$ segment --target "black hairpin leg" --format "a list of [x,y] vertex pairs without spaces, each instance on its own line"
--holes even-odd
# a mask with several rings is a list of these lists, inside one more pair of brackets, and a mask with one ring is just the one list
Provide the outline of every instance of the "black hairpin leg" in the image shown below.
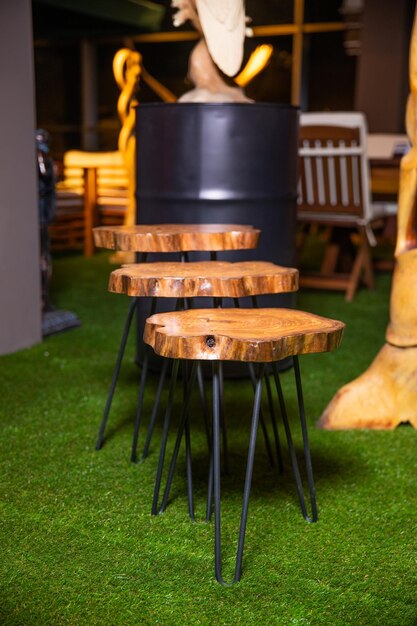
[[178,456],[183,435],[185,430],[186,446],[187,479],[188,501],[188,505],[190,517],[194,520],[194,509],[193,500],[192,479],[191,456],[190,434],[189,425],[189,408],[198,365],[197,361],[193,361],[191,373],[186,385],[182,415],[179,426],[168,472],[166,484],[159,511],[160,514],[165,511],[168,503],[169,495],[172,484]]
[[[192,390],[195,378],[195,373],[192,381],[188,379],[188,363],[184,360],[182,364],[183,382],[183,408],[185,436],[186,460],[187,489],[188,501],[188,507],[190,518],[194,521],[193,485],[192,472],[191,444],[190,429],[190,425],[188,413]],[[181,423],[180,428],[183,427]]]
[[158,503],[161,481],[164,462],[169,429],[174,398],[179,366],[179,360],[175,359],[173,362],[173,366],[171,376],[168,399],[165,416],[161,441],[161,445],[159,458],[156,477],[153,498],[151,514],[155,516],[158,512]]
[[[218,361],[213,363],[213,454],[215,533],[215,573],[217,581],[222,585],[226,585],[222,575],[221,552],[221,523],[220,500],[220,390]],[[262,392],[262,382],[264,374],[264,366],[261,366],[256,383],[255,395],[246,471],[237,553],[234,578],[232,584],[238,582],[241,577],[243,552],[246,530],[254,458]]]
[[308,514],[305,499],[304,492],[292,438],[285,405],[282,389],[280,382],[278,369],[276,363],[273,363],[273,373],[278,396],[281,414],[283,421],[295,480],[301,511],[304,518],[310,523],[317,521],[317,510],[313,475],[305,416],[300,374],[298,361],[298,357],[294,355],[293,359],[298,401],[299,413],[303,438],[304,452],[311,509],[311,516]]
[[[273,457],[268,433],[263,415],[262,410],[260,410],[260,422],[265,442],[265,446],[267,454],[271,467],[274,467],[275,463]],[[255,389],[256,380],[255,369],[253,363],[248,363],[248,368],[253,388]],[[238,298],[233,298],[233,301],[235,308],[240,308],[240,303]],[[273,414],[271,411],[271,405],[270,407],[271,420],[273,420]],[[268,398],[269,401],[269,395]]]
[[[260,411],[260,423],[264,438],[266,451],[271,467],[275,466],[270,440],[261,408]],[[248,363],[248,368],[250,375],[252,384],[254,391],[256,387],[256,378],[255,369],[253,363]]]
[[[143,361],[142,371],[137,408],[131,458],[132,462],[136,462],[137,458],[136,454],[137,450],[137,444],[143,404],[143,400],[145,389],[147,373],[149,362],[149,355],[151,351],[149,347],[145,345],[145,351]],[[164,359],[160,374],[156,395],[153,407],[141,460],[144,460],[148,454],[151,438],[153,433],[158,411],[160,399],[164,384],[168,365],[168,359]],[[181,298],[177,298],[175,310],[177,311],[182,309],[185,301]],[[157,299],[155,296],[151,302],[150,316],[154,314],[156,309]]]
[[210,448],[210,430],[206,394],[205,390],[204,377],[202,368],[202,364],[198,361],[197,368],[197,379],[202,410],[203,419],[206,435],[208,447]]
[[163,389],[167,371],[170,360],[168,359],[163,359],[163,362],[157,389],[156,395],[152,412],[149,424],[148,430],[144,447],[142,455],[142,461],[148,456],[150,444],[154,429],[160,403],[160,399]]
[[[227,475],[229,470],[228,463],[228,451],[227,430],[224,407],[224,384],[223,367],[222,362],[219,362],[219,383],[220,405],[220,421],[222,437],[223,453],[223,473]],[[222,308],[223,303],[223,299],[219,297],[215,297],[213,300],[213,308]]]
[[207,500],[206,507],[206,521],[209,522],[212,516],[213,502],[213,482],[214,478],[213,473],[213,448],[211,443],[209,450],[209,459],[208,482]]
[[229,471],[228,456],[228,448],[227,429],[224,406],[224,383],[223,366],[221,362],[219,362],[219,385],[220,407],[220,423],[222,436],[223,460],[223,473],[227,475]]
[[[141,376],[139,388],[137,407],[131,453],[131,461],[136,463],[137,457],[137,445],[140,425],[141,421],[145,389],[149,362],[150,348],[149,346],[145,345],[145,350],[143,359]],[[155,313],[157,300],[154,296],[151,301],[150,316],[151,316]]]
[[116,363],[113,373],[112,380],[107,399],[102,420],[100,427],[96,444],[96,450],[100,450],[103,444],[105,430],[117,382],[119,376],[120,370],[129,333],[134,312],[139,298],[133,297],[130,301],[128,312],[120,345]]
[[278,465],[278,470],[281,474],[284,470],[282,450],[280,440],[277,423],[270,380],[269,376],[269,372],[266,365],[265,372],[265,383],[267,394],[270,416],[271,421],[273,430],[276,453]]

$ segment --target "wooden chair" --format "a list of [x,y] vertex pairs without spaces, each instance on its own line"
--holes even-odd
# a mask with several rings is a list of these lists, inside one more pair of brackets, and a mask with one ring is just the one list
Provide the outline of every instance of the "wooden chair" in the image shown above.
[[[346,300],[352,301],[362,276],[367,286],[371,288],[375,285],[370,247],[377,245],[373,228],[390,214],[384,203],[372,203],[369,184],[370,177],[366,151],[367,130],[365,116],[361,113],[306,113],[301,115],[300,142],[299,152],[300,162],[300,175],[297,220],[305,226],[315,224],[329,228],[329,235],[320,272],[315,274],[301,273],[300,286],[345,290]],[[354,258],[348,272],[339,272],[343,246],[355,249]],[[356,232],[357,246],[351,243]]]
[[86,256],[90,256],[94,253],[93,227],[101,225],[115,225],[123,223],[128,203],[128,175],[120,152],[86,152],[73,150],[65,153],[64,158],[64,179],[57,184],[56,194],[57,204],[56,219],[50,230],[52,249],[65,249],[82,245]]

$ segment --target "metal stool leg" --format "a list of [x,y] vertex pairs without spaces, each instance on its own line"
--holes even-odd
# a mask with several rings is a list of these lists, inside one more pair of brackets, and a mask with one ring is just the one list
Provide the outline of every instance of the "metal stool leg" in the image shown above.
[[[275,466],[274,458],[273,457],[271,445],[268,433],[262,411],[260,408],[260,423],[264,438],[266,451],[271,467]],[[253,390],[255,391],[256,385],[256,378],[255,369],[252,363],[248,363],[248,368],[250,375],[252,383]]]
[[[222,576],[221,555],[221,523],[220,500],[220,390],[218,362],[213,362],[213,446],[214,492],[215,534],[215,573],[217,581],[223,585],[227,585]],[[242,562],[247,520],[254,457],[262,392],[262,383],[264,372],[264,366],[261,366],[256,384],[255,397],[253,411],[245,481],[237,553],[234,578],[232,584],[237,582],[241,579]]]
[[[223,470],[224,474],[228,474],[228,451],[227,430],[225,418],[224,405],[224,384],[223,367],[222,362],[219,362],[219,388],[220,410],[220,423],[222,435],[223,455]],[[223,299],[220,297],[214,297],[213,300],[213,308],[222,308],[223,303]]]
[[172,372],[167,405],[164,422],[162,435],[160,452],[155,483],[151,514],[155,516],[158,512],[158,502],[163,468],[168,435],[172,410],[179,365],[179,360],[174,360]]
[[116,386],[127,341],[133,316],[138,299],[137,297],[133,297],[130,302],[128,312],[120,345],[116,364],[113,373],[112,380],[108,395],[102,420],[100,427],[96,444],[96,450],[100,450],[103,444],[105,430]]
[[300,473],[293,443],[284,400],[278,369],[275,362],[272,365],[274,378],[278,396],[281,414],[283,421],[296,485],[301,511],[304,518],[310,523],[317,521],[317,512],[314,483],[312,472],[310,455],[307,434],[301,388],[301,382],[299,374],[298,359],[294,356],[294,363],[301,425],[303,434],[304,450],[308,480],[310,501],[312,514],[308,515]]
[[206,393],[205,390],[204,379],[201,362],[197,363],[197,379],[202,409],[203,418],[206,435],[208,446],[210,449],[210,430],[208,414]]
[[145,351],[142,364],[141,378],[140,379],[137,407],[134,429],[132,444],[131,455],[131,461],[135,463],[137,460],[137,445],[140,425],[143,405],[144,394],[146,382],[149,360],[149,347],[145,345]]
[[[193,363],[185,397],[181,421],[179,426],[169,469],[165,488],[159,512],[160,513],[165,512],[172,483],[183,434],[185,429],[186,440],[189,435],[189,409],[193,387],[195,382],[197,368],[198,366],[196,360]],[[191,456],[189,446],[187,456],[187,469],[188,495],[189,511],[191,519],[194,519],[194,512],[192,492]],[[186,446],[187,449],[187,441]]]
[[212,516],[213,502],[213,484],[214,478],[213,471],[214,473],[213,462],[213,449],[212,444],[209,449],[209,458],[208,485],[207,495],[206,512],[206,521],[209,522]]
[[279,473],[283,473],[284,469],[282,451],[278,429],[272,393],[271,385],[269,377],[269,373],[265,367],[265,382],[267,393],[268,402],[271,422],[273,430],[276,453],[278,465],[278,469]]
[[224,407],[224,379],[222,363],[219,361],[219,385],[220,407],[220,422],[222,437],[223,459],[223,472],[226,476],[229,472],[228,457],[228,449],[227,430],[225,414]]
[[[142,413],[144,396],[149,362],[149,357],[151,350],[149,346],[145,345],[145,351],[143,359],[141,378],[139,388],[137,407],[134,430],[131,454],[131,461],[136,463],[137,457],[137,445],[140,425]],[[154,296],[151,301],[150,316],[151,316],[155,313],[157,300]]]
[[294,356],[293,359],[298,401],[299,413],[302,431],[304,454],[306,467],[307,479],[309,487],[310,497],[312,512],[312,517],[311,521],[313,522],[317,521],[318,516],[317,511],[314,480],[312,466],[306,421],[301,379],[298,356]]
[[[190,517],[193,521],[195,518],[194,513],[193,490],[192,468],[191,449],[190,427],[189,420],[188,411],[192,390],[192,386],[191,381],[188,380],[188,365],[187,361],[183,361],[182,367],[183,377],[183,399],[184,405],[183,412],[185,416],[185,437],[186,459],[187,490],[188,502],[188,508]],[[195,376],[194,375],[192,383],[194,383]]]
[[147,457],[149,452],[149,448],[155,425],[159,407],[161,394],[163,389],[167,371],[170,360],[168,359],[164,359],[161,371],[155,400],[150,420],[146,439],[142,455],[142,461]]

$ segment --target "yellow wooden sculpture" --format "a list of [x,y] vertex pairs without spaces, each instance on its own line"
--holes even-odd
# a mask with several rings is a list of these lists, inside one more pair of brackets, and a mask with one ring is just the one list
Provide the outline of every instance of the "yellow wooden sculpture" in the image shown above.
[[417,291],[416,287],[417,279],[417,77],[417,14],[416,12],[410,47],[410,94],[407,106],[406,119],[407,132],[412,146],[411,151],[401,160],[400,185],[398,203],[398,229],[396,251],[396,265],[393,277],[390,306],[390,322],[386,334],[386,342],[367,371],[357,379],[340,389],[324,412],[319,422],[320,427],[331,429],[370,428],[379,429],[391,429],[403,422],[408,422],[417,428]]
[[119,150],[123,157],[128,173],[128,191],[129,203],[125,218],[125,225],[134,225],[136,216],[135,187],[135,137],[134,133],[135,123],[135,113],[134,108],[137,104],[137,93],[141,71],[141,65],[142,57],[140,53],[134,50],[123,48],[117,52],[113,60],[113,71],[115,79],[121,91],[118,100],[117,107],[119,116],[122,123],[122,128],[119,135],[118,144]]

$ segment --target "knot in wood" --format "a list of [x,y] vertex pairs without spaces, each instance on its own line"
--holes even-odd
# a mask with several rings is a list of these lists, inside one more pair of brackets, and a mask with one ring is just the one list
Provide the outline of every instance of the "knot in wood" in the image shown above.
[[205,342],[207,346],[207,347],[212,348],[214,347],[216,342],[215,341],[215,337],[211,335],[209,335],[208,337],[207,335]]

